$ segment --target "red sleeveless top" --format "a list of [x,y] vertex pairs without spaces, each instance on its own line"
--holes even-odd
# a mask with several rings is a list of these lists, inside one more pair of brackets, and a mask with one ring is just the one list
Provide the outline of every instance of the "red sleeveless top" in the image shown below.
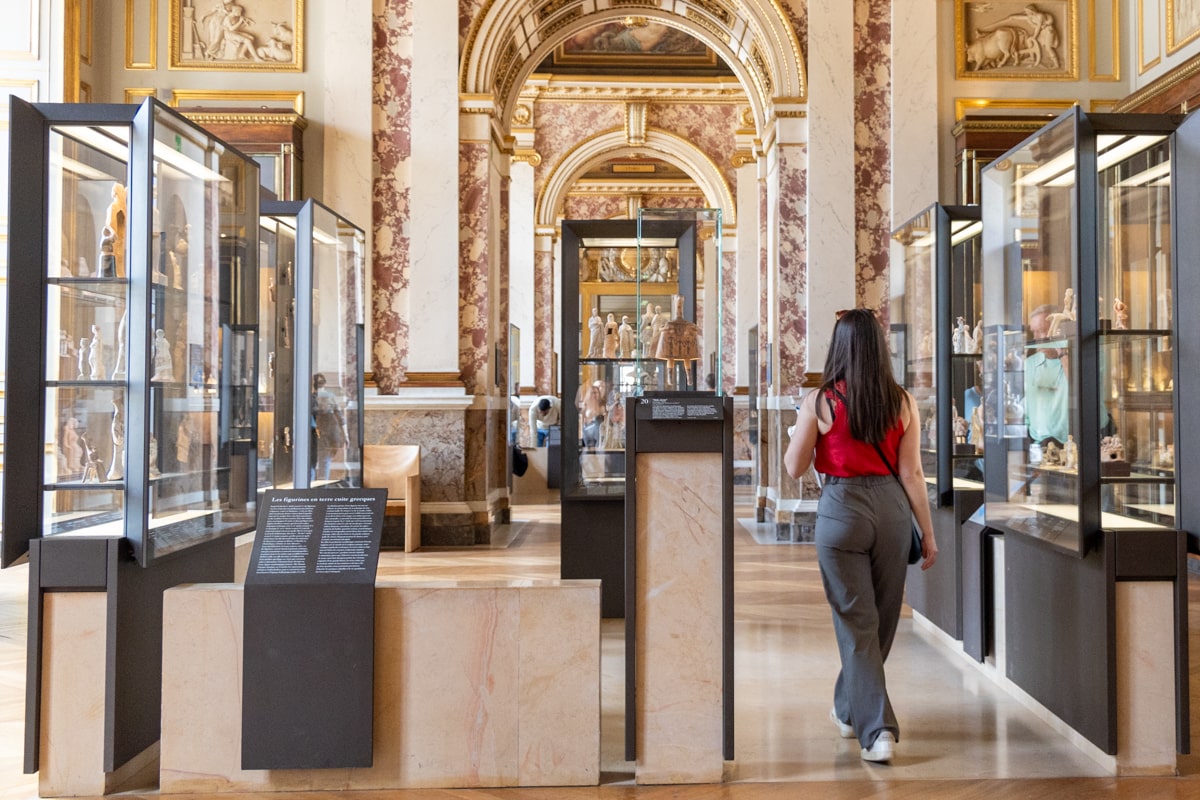
[[[844,406],[835,394],[827,393],[826,397],[832,402],[834,413],[833,423],[828,433],[818,435],[815,451],[815,469],[823,474],[841,477],[892,475],[872,444],[855,439],[851,434],[848,416]],[[898,469],[898,452],[900,440],[904,432],[903,422],[899,419],[880,444],[880,448],[893,467]],[[826,403],[823,412],[829,411],[829,402],[819,397],[817,403]],[[844,383],[839,383],[838,390],[844,392]]]

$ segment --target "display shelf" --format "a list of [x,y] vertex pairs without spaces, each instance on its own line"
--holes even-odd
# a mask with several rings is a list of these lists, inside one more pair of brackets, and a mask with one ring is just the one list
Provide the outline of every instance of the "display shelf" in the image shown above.
[[[8,415],[5,450],[10,462],[39,466],[5,475],[4,566],[25,555],[31,538],[69,533],[73,536],[123,536],[142,567],[191,546],[253,528],[256,507],[247,487],[231,483],[232,464],[245,456],[234,451],[230,435],[231,409],[218,395],[233,380],[220,350],[236,324],[252,332],[257,324],[253,306],[241,300],[257,249],[257,165],[152,98],[138,106],[28,104],[13,97],[12,195],[23,223],[10,234]],[[206,521],[201,526],[179,526],[179,515],[163,516],[163,510],[183,505]],[[164,481],[165,468],[184,477]]]
[[995,337],[996,351],[990,363],[988,444],[987,511],[988,526],[1022,533],[1076,555],[1084,555],[1108,528],[1161,528],[1162,512],[1147,509],[1176,505],[1176,480],[1173,467],[1178,397],[1175,391],[1175,261],[1172,255],[1173,134],[1178,120],[1160,116],[1086,114],[1073,108],[984,170],[985,329]]

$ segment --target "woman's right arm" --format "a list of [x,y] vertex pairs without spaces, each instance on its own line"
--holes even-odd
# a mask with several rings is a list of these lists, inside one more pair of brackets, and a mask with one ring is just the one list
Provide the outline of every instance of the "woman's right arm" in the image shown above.
[[900,442],[898,461],[898,474],[911,506],[913,515],[923,534],[922,557],[921,567],[924,570],[930,568],[936,560],[938,550],[934,535],[925,479],[920,455],[920,415],[914,398],[906,392],[906,408],[908,420]]

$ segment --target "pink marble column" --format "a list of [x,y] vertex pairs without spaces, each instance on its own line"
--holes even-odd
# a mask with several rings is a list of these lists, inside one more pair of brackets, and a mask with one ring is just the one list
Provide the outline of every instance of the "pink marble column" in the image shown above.
[[553,393],[554,319],[555,289],[552,250],[538,248],[535,253],[534,272],[534,363],[536,391],[540,394]]
[[373,181],[373,252],[371,268],[372,282],[368,296],[372,315],[373,369],[380,394],[394,394],[406,375],[409,340],[408,323],[400,311],[408,306],[409,274],[409,237],[403,232],[410,218],[411,144],[412,0],[376,0],[373,22],[373,156],[375,177]]
[[779,144],[779,158],[778,287],[779,323],[777,348],[780,374],[775,382],[775,394],[797,394],[802,386],[807,365],[805,343],[807,328],[806,304],[807,284],[807,144]]
[[766,288],[768,284],[768,267],[769,269],[767,242],[768,224],[768,196],[767,185],[761,179],[758,184],[759,196],[758,222],[759,226],[759,286],[763,289],[760,293],[759,318],[760,341],[759,348],[759,375],[752,378],[758,381],[760,396],[766,392],[766,372],[768,368],[768,350],[767,345],[770,339],[768,298]]
[[488,394],[488,318],[488,254],[487,243],[489,206],[488,175],[488,143],[465,141],[459,144],[460,227],[459,262],[459,363],[466,394]]
[[[504,174],[500,179],[499,202],[499,242],[497,327],[496,331],[499,359],[495,367],[507,376],[512,372],[509,334],[510,330],[510,199],[511,178]],[[514,388],[506,378],[505,393],[513,392]],[[511,381],[519,383],[520,375],[514,375]]]
[[722,271],[721,326],[722,335],[721,350],[722,392],[733,393],[736,383],[738,359],[743,355],[736,352],[737,330],[737,295],[738,291],[736,270],[737,262],[737,253],[731,249],[722,252],[720,267]]
[[889,201],[891,177],[890,163],[892,66],[890,56],[892,0],[856,0],[854,69],[855,73],[855,174],[855,226],[858,236],[856,252],[856,297],[858,305],[887,311],[891,205]]

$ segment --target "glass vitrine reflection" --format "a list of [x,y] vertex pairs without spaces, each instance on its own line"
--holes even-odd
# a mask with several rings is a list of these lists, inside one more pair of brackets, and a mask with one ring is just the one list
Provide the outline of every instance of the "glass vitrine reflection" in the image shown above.
[[263,309],[274,318],[272,341],[263,343],[267,377],[260,376],[260,391],[266,388],[269,399],[260,404],[260,425],[273,427],[270,453],[260,453],[259,488],[361,487],[363,360],[365,232],[313,199],[302,202],[263,203],[262,224],[268,264],[260,270],[259,281],[266,296]]
[[922,464],[934,503],[949,505],[954,489],[982,489],[984,441],[983,430],[983,348],[980,242],[981,226],[978,207],[934,204],[897,229],[892,236],[889,338],[895,376],[916,399],[920,412]]
[[984,170],[985,326],[997,343],[988,401],[995,424],[988,427],[989,454],[993,443],[1004,458],[989,462],[987,494],[988,524],[1026,534],[1078,554],[1087,550],[1089,539],[1101,529],[1171,528],[1175,526],[1173,324],[1170,184],[1172,119],[1146,115],[1087,115],[1075,108]]
[[154,100],[135,106],[32,105],[13,99],[13,187],[24,224],[10,236],[10,345],[24,355],[9,359],[6,451],[10,462],[39,466],[6,480],[6,565],[28,546],[14,529],[41,535],[125,536],[141,564],[201,542],[250,529],[255,515],[246,462],[254,421],[237,415],[237,392],[247,373],[238,355],[254,348],[258,309],[250,275],[257,252],[257,165]]

